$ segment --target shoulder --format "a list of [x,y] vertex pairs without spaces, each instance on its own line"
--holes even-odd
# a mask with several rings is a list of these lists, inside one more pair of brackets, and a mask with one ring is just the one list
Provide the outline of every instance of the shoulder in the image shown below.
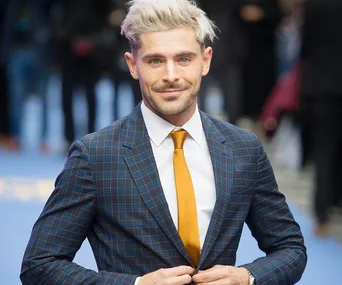
[[80,139],[80,143],[84,145],[90,154],[98,153],[104,152],[109,149],[117,148],[122,145],[123,138],[122,137],[122,130],[126,123],[127,119],[126,117],[122,119],[117,121],[116,121],[97,131],[86,135]]
[[248,130],[244,129],[241,128],[228,122],[217,119],[210,115],[206,114],[203,113],[203,117],[205,121],[206,120],[210,122],[209,124],[203,124],[209,126],[212,124],[216,130],[225,140],[227,142],[231,144],[244,145],[258,146],[261,144],[260,141],[256,135],[252,132]]
[[232,151],[236,156],[240,157],[240,156],[244,157],[249,156],[253,160],[257,159],[264,151],[262,144],[257,136],[252,132],[231,124],[228,122],[219,120],[210,115],[202,113],[203,126],[206,134],[216,137],[216,140],[220,141]]

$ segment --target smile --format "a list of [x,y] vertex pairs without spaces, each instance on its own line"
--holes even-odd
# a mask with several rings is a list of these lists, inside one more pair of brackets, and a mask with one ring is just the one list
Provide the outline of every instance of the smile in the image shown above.
[[160,93],[172,93],[181,92],[185,90],[183,89],[167,89],[169,90],[157,91]]

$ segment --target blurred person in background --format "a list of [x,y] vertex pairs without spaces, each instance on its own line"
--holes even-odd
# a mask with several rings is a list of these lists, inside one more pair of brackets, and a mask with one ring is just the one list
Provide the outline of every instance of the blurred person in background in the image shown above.
[[[214,47],[216,55],[214,58],[211,69],[213,82],[217,83],[223,94],[224,103],[223,108],[228,120],[233,124],[238,123],[241,118],[246,117],[255,121],[259,116],[266,98],[270,92],[275,83],[277,62],[276,57],[276,32],[281,19],[282,19],[282,13],[279,2],[272,0],[235,0],[222,2],[217,0],[201,0],[199,2],[208,15],[212,16],[215,22],[220,28],[219,39]],[[203,84],[204,85],[200,95],[200,104],[205,110],[205,98],[210,83],[208,79],[204,79]]]
[[97,107],[95,89],[97,83],[103,74],[112,70],[114,63],[114,57],[113,52],[117,43],[117,39],[115,31],[111,25],[113,19],[111,18],[112,12],[116,10],[116,2],[109,0],[72,0],[68,1],[64,1],[62,19],[56,35],[58,59],[57,62],[60,67],[62,84],[62,101],[64,117],[64,133],[68,148],[75,139],[75,130],[73,114],[73,94],[76,87],[84,87],[87,99],[88,123],[88,133],[95,132],[96,114]]
[[124,52],[128,50],[129,46],[125,38],[118,36],[118,43],[114,51],[114,55],[115,60],[114,65],[114,69],[112,74],[112,78],[114,85],[114,97],[113,108],[114,106],[113,115],[113,121],[120,119],[121,116],[119,111],[120,107],[119,99],[121,95],[119,91],[121,84],[128,83],[131,89],[133,97],[133,105],[136,106],[141,102],[141,93],[139,83],[138,81],[131,77],[126,63],[124,59]]
[[0,29],[3,33],[4,22],[5,23],[6,12],[8,8],[10,1],[11,0],[2,0],[0,3]]
[[4,49],[5,44],[4,43],[5,39],[4,34],[4,28],[5,18],[7,10],[9,4],[9,0],[5,0],[0,2],[0,146],[6,146],[8,141],[9,135],[9,129],[8,106],[8,86],[6,68],[7,61],[4,55],[5,54]]
[[50,37],[48,12],[49,2],[42,0],[19,0],[17,1],[11,1],[6,12],[4,35],[5,39],[4,46],[4,56],[8,57],[7,69],[9,85],[9,107],[10,129],[11,138],[8,145],[9,149],[14,150],[19,150],[21,146],[21,124],[25,99],[30,95],[35,94],[41,99],[42,107],[41,126],[41,150],[47,151],[47,143],[46,139],[47,131],[47,87],[49,75],[48,64],[50,58],[49,53],[49,39]]
[[255,124],[256,120],[260,115],[267,97],[275,84],[277,71],[276,40],[276,32],[283,15],[279,1],[273,0],[239,0],[239,8],[237,12],[240,19],[240,23],[246,40],[247,53],[242,64],[242,96],[241,117],[248,119],[253,131],[260,134]]
[[[297,120],[299,100],[299,90],[301,70],[300,60],[301,36],[301,29],[303,20],[302,11],[302,0],[282,0],[280,3],[284,14],[276,33],[276,48],[277,62],[276,83],[267,97],[262,109],[262,113],[258,119],[258,124],[259,130],[263,130],[265,138],[269,139],[276,139],[272,142],[280,142],[276,138],[283,137],[281,134],[288,131],[284,126],[284,121],[291,121],[292,126],[291,131],[298,128]],[[303,151],[300,155],[302,157],[301,162],[303,164],[305,155]],[[276,150],[276,156],[279,156]],[[283,154],[283,149],[280,150]]]
[[0,146],[2,146],[7,147],[8,145],[10,134],[10,129],[8,111],[8,81],[6,71],[6,63],[4,62],[0,62]]
[[202,109],[207,111],[206,98],[209,94],[210,88],[213,84],[217,85],[223,95],[223,117],[231,123],[235,125],[241,114],[241,66],[246,56],[246,39],[241,26],[237,12],[241,4],[239,0],[222,1],[218,0],[200,0],[199,2],[204,11],[214,20],[216,25],[219,27],[218,40],[212,45],[215,52],[212,62],[210,75],[203,79],[202,87],[199,96],[199,103]]
[[315,187],[313,202],[316,219],[315,234],[320,235],[328,234],[329,215],[332,207],[341,205],[342,197],[342,103],[342,40],[340,30],[342,26],[342,0],[312,0],[304,2],[304,16],[302,49],[301,53],[302,61],[301,108],[302,116],[307,123],[309,130],[311,155],[315,168],[314,188]]
[[277,78],[279,79],[293,68],[299,60],[299,56],[301,44],[301,31],[303,18],[302,15],[302,4],[303,0],[281,0],[280,2],[284,15],[277,32],[277,54],[278,58],[277,69]]
[[111,26],[115,29],[115,33],[118,35],[117,42],[113,50],[113,56],[114,60],[113,69],[111,73],[114,86],[113,119],[114,121],[120,118],[119,107],[119,99],[120,95],[119,90],[122,83],[127,83],[130,85],[133,97],[133,104],[134,106],[138,105],[141,100],[141,94],[140,89],[139,82],[131,77],[124,57],[124,53],[129,49],[129,42],[123,36],[119,35],[120,33],[121,24],[127,12],[125,5],[127,1],[123,0],[114,0],[116,8],[110,15],[110,22]]

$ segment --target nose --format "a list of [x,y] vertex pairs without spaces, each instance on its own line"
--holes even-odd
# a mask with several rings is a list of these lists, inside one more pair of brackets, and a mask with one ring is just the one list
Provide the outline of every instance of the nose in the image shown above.
[[177,70],[177,68],[173,62],[169,62],[165,67],[165,73],[163,77],[163,81],[168,82],[175,82],[179,80],[179,76]]

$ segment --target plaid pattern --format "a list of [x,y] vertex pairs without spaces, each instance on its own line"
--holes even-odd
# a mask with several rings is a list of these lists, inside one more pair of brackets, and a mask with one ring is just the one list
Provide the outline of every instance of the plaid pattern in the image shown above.
[[[188,264],[189,258],[173,223],[163,192],[148,135],[139,106],[130,115],[100,131],[89,135],[72,145],[68,159],[63,170],[56,180],[55,189],[47,202],[41,215],[33,228],[32,234],[24,256],[21,277],[22,282],[27,285],[50,284],[133,284],[137,276],[159,269]],[[294,220],[282,194],[278,190],[271,166],[261,145],[255,135],[201,113],[203,125],[206,135],[214,169],[217,192],[217,200],[202,251],[198,268],[204,270],[217,264],[228,265],[235,265],[237,250],[244,222],[248,224],[260,247],[267,255],[245,266],[252,272],[258,285],[294,284],[299,280],[306,264],[306,252],[299,226]],[[85,238],[88,238],[93,249],[99,272],[88,270],[71,262]]]

